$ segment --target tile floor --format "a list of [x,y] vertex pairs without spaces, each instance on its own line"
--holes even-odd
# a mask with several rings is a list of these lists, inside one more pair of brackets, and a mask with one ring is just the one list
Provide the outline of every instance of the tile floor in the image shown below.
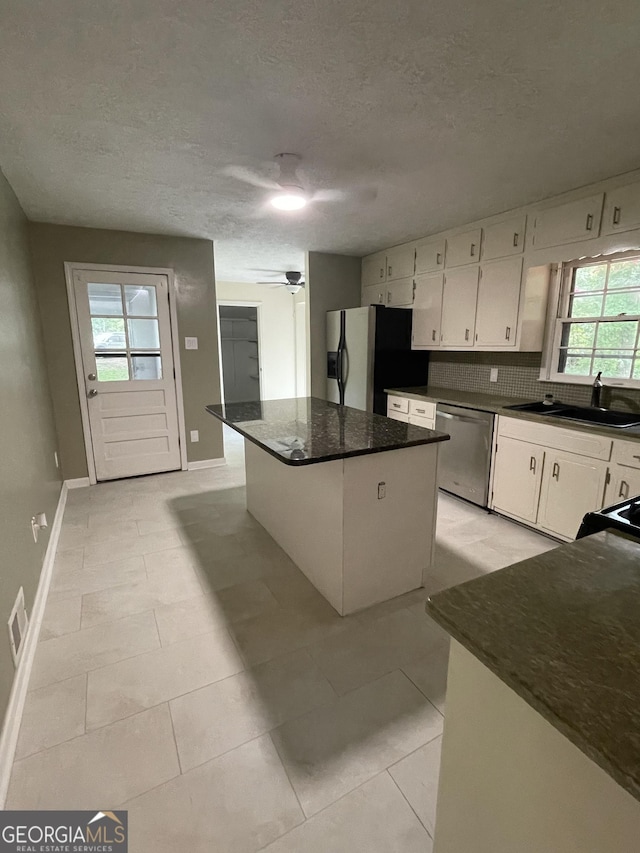
[[366,851],[370,853],[430,851],[434,826],[439,756],[446,688],[447,638],[423,611],[426,594],[556,546],[552,541],[444,495],[440,497],[437,560],[427,588],[341,620],[244,508],[242,439],[228,431],[226,468],[170,474],[105,484],[69,493],[60,546],[24,715],[7,808],[128,808],[132,851],[215,853]]

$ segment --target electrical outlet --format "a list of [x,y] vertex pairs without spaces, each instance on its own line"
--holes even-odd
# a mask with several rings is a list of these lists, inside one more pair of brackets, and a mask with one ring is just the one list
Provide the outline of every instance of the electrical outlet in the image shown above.
[[378,485],[378,499],[381,500],[385,498],[386,496],[386,483],[384,482],[379,482]]
[[184,337],[184,345],[186,350],[198,350],[198,337]]
[[491,368],[490,371],[490,382],[495,383],[498,381],[498,368]]
[[199,431],[197,430],[191,430],[190,433],[190,440],[192,443],[199,442]]
[[59,461],[57,451],[54,451],[54,457],[56,468],[59,469]]

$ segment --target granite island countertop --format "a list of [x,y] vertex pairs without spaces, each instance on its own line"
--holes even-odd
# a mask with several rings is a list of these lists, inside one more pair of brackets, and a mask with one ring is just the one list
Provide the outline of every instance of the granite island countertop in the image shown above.
[[640,799],[640,542],[607,530],[557,548],[540,555],[433,595],[426,605],[433,619],[633,796]]
[[422,400],[459,406],[524,420],[533,421],[576,431],[583,431],[620,439],[640,441],[640,427],[614,428],[596,424],[587,424],[550,415],[512,410],[506,407],[533,401],[529,399],[507,397],[479,392],[471,392],[426,385],[401,388],[384,388],[386,393],[411,399]]
[[217,404],[206,406],[207,411],[276,458],[289,465],[305,465],[435,443],[448,440],[449,436],[445,433],[407,424],[378,415],[312,397],[302,397],[256,402]]

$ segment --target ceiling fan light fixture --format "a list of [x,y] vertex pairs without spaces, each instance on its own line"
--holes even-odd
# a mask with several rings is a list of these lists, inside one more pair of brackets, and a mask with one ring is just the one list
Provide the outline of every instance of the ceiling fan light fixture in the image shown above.
[[279,210],[286,211],[292,211],[299,210],[305,207],[308,201],[303,191],[295,188],[288,188],[270,197],[270,201],[273,207]]
[[285,285],[285,288],[289,293],[294,294],[298,293],[301,289],[301,285],[299,284],[298,284],[289,283]]

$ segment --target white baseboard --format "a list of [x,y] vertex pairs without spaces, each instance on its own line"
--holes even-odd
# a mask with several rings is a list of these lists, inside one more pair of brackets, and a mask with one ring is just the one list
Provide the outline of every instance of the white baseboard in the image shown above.
[[69,486],[69,482],[78,483],[79,481],[63,481],[51,531],[29,620],[29,624],[15,674],[0,736],[0,809],[4,809],[28,686],[48,594]]
[[219,467],[227,465],[225,457],[218,458],[189,462],[187,466],[187,470],[195,470]]
[[68,479],[64,481],[64,485],[65,484],[68,490],[80,488],[87,487],[91,485],[89,477],[84,477],[82,478]]

